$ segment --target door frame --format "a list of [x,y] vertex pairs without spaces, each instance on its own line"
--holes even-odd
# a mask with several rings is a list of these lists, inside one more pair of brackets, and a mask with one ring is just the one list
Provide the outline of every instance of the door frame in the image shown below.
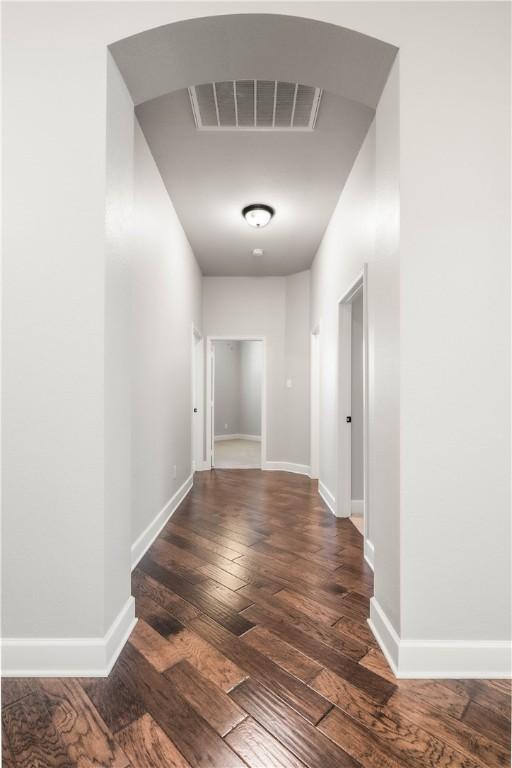
[[367,263],[338,300],[338,361],[337,365],[338,383],[337,465],[338,473],[336,515],[340,517],[351,517],[351,430],[345,419],[351,413],[351,358],[352,302],[358,292],[362,289],[363,303],[363,491],[364,495],[363,506],[365,557],[367,553],[369,541],[369,517],[370,513],[369,496],[369,398],[368,375],[369,367],[368,344],[368,330]]
[[213,343],[217,341],[257,341],[262,342],[262,364],[261,387],[261,469],[265,469],[267,458],[267,421],[266,382],[267,360],[266,336],[252,335],[207,335],[206,366],[207,370],[206,383],[206,449],[205,464],[208,469],[214,468],[214,432],[212,428],[214,416],[214,365],[212,365],[214,354]]
[[[204,339],[202,333],[193,322],[191,337],[191,470],[193,475],[195,471],[201,471],[206,468],[204,458],[204,436],[205,432],[204,405],[205,400],[204,383]],[[202,450],[197,451],[196,440],[196,426],[198,422],[194,417],[194,408],[199,407],[199,437],[202,444]],[[196,364],[196,350],[198,343],[202,351],[201,358],[202,362],[200,371],[198,372]],[[197,384],[198,374],[202,379],[202,384],[198,396],[197,392]]]

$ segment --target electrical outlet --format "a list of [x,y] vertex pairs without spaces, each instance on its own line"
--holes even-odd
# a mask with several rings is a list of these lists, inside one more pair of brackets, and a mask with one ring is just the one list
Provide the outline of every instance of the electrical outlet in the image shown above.
[[226,430],[228,429],[228,425],[226,422],[224,425],[224,429]]
[[176,479],[177,477],[177,466],[175,465],[173,465],[173,479]]

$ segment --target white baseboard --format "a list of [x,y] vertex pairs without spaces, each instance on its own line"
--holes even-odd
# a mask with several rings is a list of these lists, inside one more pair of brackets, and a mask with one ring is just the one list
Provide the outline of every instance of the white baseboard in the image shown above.
[[193,475],[191,474],[155,517],[147,527],[140,535],[131,547],[131,555],[132,571],[139,561],[159,534],[171,516],[182,501],[192,488],[193,480]]
[[377,600],[374,596],[370,602],[370,617],[368,623],[396,677],[402,679],[508,679],[511,675],[511,643],[507,641],[451,641],[405,640],[400,638]]
[[370,540],[366,539],[364,541],[364,557],[366,561],[372,570],[374,570],[374,545]]
[[326,485],[319,480],[318,485],[318,492],[321,497],[328,507],[333,514],[336,515],[336,501],[334,496],[329,490]]
[[364,516],[364,499],[351,499],[351,516]]
[[217,442],[229,440],[241,439],[245,440],[261,442],[261,435],[254,435],[237,433],[235,434],[229,434],[217,435],[214,437],[214,441]]
[[107,632],[104,637],[66,638],[3,638],[2,643],[2,675],[6,677],[107,677],[136,623],[134,598],[130,596]]
[[307,465],[299,464],[288,462],[265,461],[262,466],[262,469],[268,471],[282,471],[300,474],[309,475],[310,467]]

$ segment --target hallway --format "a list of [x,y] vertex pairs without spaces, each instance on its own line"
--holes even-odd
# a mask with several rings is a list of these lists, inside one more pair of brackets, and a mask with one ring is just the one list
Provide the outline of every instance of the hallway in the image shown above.
[[387,767],[500,768],[508,765],[509,681],[460,680],[395,680],[366,625],[369,598],[372,594],[372,573],[363,561],[362,538],[348,519],[336,519],[324,506],[316,493],[316,483],[302,476],[278,472],[220,471],[197,473],[192,490],[133,573],[132,581],[139,621],[108,679],[3,679],[4,768],[93,765],[105,768],[197,768],[290,768]]

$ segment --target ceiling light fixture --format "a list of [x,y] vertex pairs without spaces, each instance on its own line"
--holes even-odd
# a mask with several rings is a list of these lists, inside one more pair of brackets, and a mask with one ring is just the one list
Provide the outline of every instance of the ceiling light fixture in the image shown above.
[[260,248],[255,248],[254,250],[253,248],[252,255],[255,256],[263,256],[264,254],[264,250]]
[[260,203],[254,203],[243,208],[242,213],[243,216],[249,225],[257,228],[261,228],[267,225],[272,218],[275,212],[271,206]]

